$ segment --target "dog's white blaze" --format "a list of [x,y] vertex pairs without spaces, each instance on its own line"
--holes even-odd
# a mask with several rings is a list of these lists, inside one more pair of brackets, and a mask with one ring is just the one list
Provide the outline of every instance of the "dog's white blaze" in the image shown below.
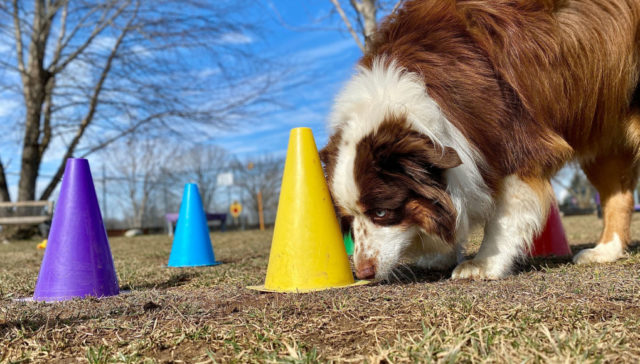
[[624,246],[618,234],[614,232],[612,241],[598,244],[596,247],[589,249],[585,249],[579,252],[573,259],[576,264],[599,263],[612,262],[624,257]]
[[525,251],[531,247],[533,237],[542,230],[547,212],[543,210],[543,204],[539,196],[530,186],[517,176],[511,174],[503,182],[503,190],[496,204],[495,214],[485,227],[485,232],[483,241],[479,251],[472,261],[460,264],[453,272],[452,278],[500,278],[509,273],[513,262]]
[[368,218],[364,215],[358,215],[354,217],[354,234],[356,267],[360,260],[364,260],[376,257],[376,278],[386,278],[397,263],[398,259],[410,244],[417,231],[416,227],[386,226],[377,226]]

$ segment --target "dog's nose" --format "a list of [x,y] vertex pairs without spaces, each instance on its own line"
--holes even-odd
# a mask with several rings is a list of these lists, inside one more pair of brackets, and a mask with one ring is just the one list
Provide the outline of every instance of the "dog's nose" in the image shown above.
[[371,279],[375,277],[375,266],[368,262],[367,263],[360,265],[356,268],[356,276],[360,279]]

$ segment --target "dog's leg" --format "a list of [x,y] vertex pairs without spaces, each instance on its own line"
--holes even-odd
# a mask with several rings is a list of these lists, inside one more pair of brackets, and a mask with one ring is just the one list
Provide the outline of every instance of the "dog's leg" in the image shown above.
[[498,279],[509,274],[515,261],[531,245],[534,235],[541,230],[547,217],[552,194],[550,185],[548,180],[536,178],[524,180],[517,176],[511,175],[505,179],[496,202],[496,209],[494,215],[486,224],[483,242],[477,254],[472,260],[464,261],[455,268],[452,274],[452,279],[462,279],[466,278],[479,279]]
[[604,228],[596,247],[580,251],[573,259],[576,264],[612,262],[624,256],[626,247],[630,240],[630,223],[634,205],[633,190],[637,182],[638,172],[638,166],[634,161],[633,155],[629,153],[625,155],[609,156],[600,156],[582,165],[584,171],[588,178],[599,192],[603,211]]

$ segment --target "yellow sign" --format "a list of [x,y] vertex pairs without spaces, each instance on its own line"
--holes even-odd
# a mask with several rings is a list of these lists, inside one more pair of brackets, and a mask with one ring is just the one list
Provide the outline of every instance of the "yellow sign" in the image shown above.
[[235,201],[230,205],[230,212],[232,216],[232,217],[236,218],[241,214],[242,210],[242,206],[239,202]]

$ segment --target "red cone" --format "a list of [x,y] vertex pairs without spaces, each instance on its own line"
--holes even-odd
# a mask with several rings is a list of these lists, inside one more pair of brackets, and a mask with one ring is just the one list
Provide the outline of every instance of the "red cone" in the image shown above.
[[557,256],[562,256],[571,255],[571,251],[564,231],[557,206],[554,202],[551,207],[547,222],[545,228],[539,236],[535,238],[530,254],[532,257]]

